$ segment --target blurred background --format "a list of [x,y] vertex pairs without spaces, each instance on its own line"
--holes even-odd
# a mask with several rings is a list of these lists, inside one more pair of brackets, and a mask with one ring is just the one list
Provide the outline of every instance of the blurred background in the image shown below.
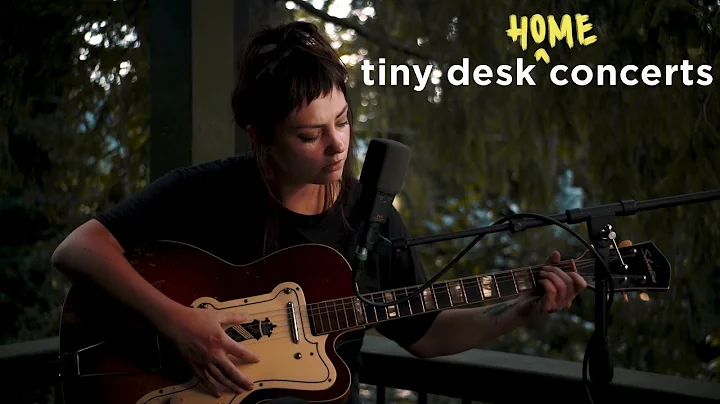
[[[246,135],[231,124],[230,103],[235,56],[245,37],[257,27],[299,19],[315,22],[327,34],[351,72],[350,87],[356,131],[361,147],[372,137],[389,137],[412,146],[411,170],[396,203],[414,237],[487,225],[512,212],[558,213],[567,209],[632,199],[641,200],[720,188],[720,101],[715,80],[710,86],[683,85],[677,72],[673,86],[657,85],[554,86],[547,78],[548,67],[541,61],[533,73],[536,86],[452,86],[444,75],[448,67],[469,57],[469,66],[511,64],[520,56],[527,64],[536,63],[532,53],[542,46],[553,64],[660,65],[709,64],[715,76],[720,66],[720,2],[706,0],[626,1],[315,0],[303,1],[32,1],[8,0],[0,8],[0,345],[57,336],[62,302],[70,282],[50,266],[51,251],[75,227],[173,168],[247,151]],[[618,240],[653,241],[672,263],[671,290],[641,298],[635,293],[614,303],[609,326],[618,367],[717,382],[720,335],[718,319],[720,255],[720,201],[643,213],[617,221]],[[571,310],[497,339],[488,349],[580,362],[593,326],[593,292],[586,291]],[[516,234],[488,235],[446,276],[454,277],[539,264],[555,248],[567,256],[580,256],[584,248],[567,234],[549,227]],[[537,45],[530,38],[526,52],[506,35],[510,15],[587,14],[598,41],[591,46]],[[380,57],[387,64],[434,65],[431,81],[421,92],[407,86],[365,86],[360,65],[365,59],[376,65]],[[419,247],[428,275],[433,276],[471,240],[467,239]]]

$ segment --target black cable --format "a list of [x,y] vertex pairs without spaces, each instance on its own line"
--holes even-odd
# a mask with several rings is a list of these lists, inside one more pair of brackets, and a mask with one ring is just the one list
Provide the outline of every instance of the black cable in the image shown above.
[[[500,224],[513,218],[530,217],[556,225],[564,229],[576,238],[601,261],[608,277],[608,279],[612,279],[612,275],[607,264],[593,247],[583,238],[576,232],[563,223],[544,215],[529,213],[520,213],[506,217],[493,224]],[[597,339],[597,329],[595,329],[587,343],[584,355],[582,369],[582,378],[588,397],[590,404],[594,404],[590,387],[590,382],[588,377],[589,355],[590,350]],[[607,301],[607,313],[609,313],[614,299],[614,284],[609,282],[608,291],[609,297]]]
[[[358,261],[357,269],[355,273],[354,286],[354,291],[357,298],[364,303],[378,307],[385,307],[394,306],[408,301],[421,293],[431,285],[433,284],[452,268],[459,260],[471,250],[474,245],[482,239],[486,235],[479,235],[467,246],[437,274],[431,278],[416,291],[405,297],[388,303],[376,302],[371,301],[362,296],[359,290],[359,278],[360,274],[364,269],[365,260],[363,259]],[[392,259],[389,260],[392,264]]]
[[[367,304],[378,307],[385,307],[394,306],[408,301],[422,292],[437,281],[477,244],[486,234],[478,236],[471,242],[452,260],[441,270],[413,293],[403,298],[390,302],[375,302],[364,298],[359,290],[359,277],[364,268],[365,260],[359,260],[355,273],[354,285],[353,289],[356,296],[359,300]],[[608,266],[597,251],[580,235],[565,224],[545,215],[530,213],[518,213],[503,218],[493,223],[493,226],[509,221],[516,218],[523,218],[527,217],[536,219],[559,227],[568,232],[582,243],[588,250],[592,252],[599,261],[603,263],[608,279],[612,279],[612,275]],[[597,338],[597,329],[595,329],[592,334],[587,344],[583,360],[582,373],[583,383],[587,393],[590,404],[594,404],[590,387],[590,382],[588,377],[589,355],[590,348]],[[609,295],[606,312],[609,313],[614,299],[614,283],[608,282]]]

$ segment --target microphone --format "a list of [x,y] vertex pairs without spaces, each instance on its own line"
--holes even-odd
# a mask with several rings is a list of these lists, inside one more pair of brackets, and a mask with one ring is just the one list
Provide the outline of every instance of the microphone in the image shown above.
[[392,204],[396,195],[402,188],[409,165],[412,150],[407,146],[397,141],[386,139],[372,139],[369,144],[360,177],[361,191],[358,202],[357,216],[362,224],[353,256],[355,263],[352,267],[357,277],[366,260],[369,251],[375,251],[378,241],[381,237],[379,233],[381,225],[387,222],[388,215],[392,208]]

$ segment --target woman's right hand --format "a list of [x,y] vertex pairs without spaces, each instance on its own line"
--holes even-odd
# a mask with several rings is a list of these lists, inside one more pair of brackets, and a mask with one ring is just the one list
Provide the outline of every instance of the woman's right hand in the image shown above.
[[259,361],[258,356],[239,343],[235,341],[226,334],[224,329],[230,326],[242,323],[248,319],[247,315],[213,310],[196,309],[182,306],[166,318],[160,328],[170,339],[174,341],[180,352],[189,362],[190,366],[203,385],[216,396],[221,397],[222,385],[237,393],[254,389],[253,381],[240,372],[228,355],[229,354],[247,363],[255,363]]

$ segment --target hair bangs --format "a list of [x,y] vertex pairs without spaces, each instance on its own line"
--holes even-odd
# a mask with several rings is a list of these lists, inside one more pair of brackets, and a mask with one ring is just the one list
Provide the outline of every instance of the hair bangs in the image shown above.
[[[274,118],[281,119],[320,98],[330,95],[336,89],[345,94],[346,90],[345,80],[346,76],[345,72],[337,68],[337,63],[329,63],[321,59],[299,55],[298,60],[294,58],[289,58],[281,69],[285,74],[279,75],[285,80],[276,81],[276,94],[281,96],[276,99],[283,100],[285,105],[279,106],[278,111],[280,116]],[[287,94],[282,94],[283,90]]]

